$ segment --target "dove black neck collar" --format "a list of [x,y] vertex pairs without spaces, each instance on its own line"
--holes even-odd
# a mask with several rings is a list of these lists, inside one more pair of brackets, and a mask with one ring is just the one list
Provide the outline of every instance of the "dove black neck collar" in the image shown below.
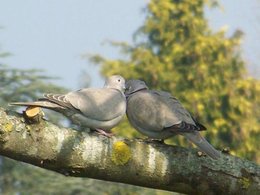
[[145,91],[149,89],[146,88],[142,88],[134,91],[129,92],[131,93],[125,93],[126,98],[127,98],[132,95],[136,93],[141,91]]

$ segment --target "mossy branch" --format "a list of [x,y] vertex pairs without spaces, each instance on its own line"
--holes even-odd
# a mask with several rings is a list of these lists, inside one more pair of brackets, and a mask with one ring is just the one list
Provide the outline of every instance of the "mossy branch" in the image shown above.
[[199,157],[195,150],[189,149],[157,143],[147,143],[141,140],[128,140],[116,137],[110,138],[89,133],[76,131],[72,129],[58,127],[49,122],[42,120],[36,124],[27,124],[22,116],[13,112],[0,109],[0,154],[18,161],[21,161],[60,173],[66,176],[85,177],[117,182],[184,193],[191,194],[256,194],[260,192],[260,167],[252,162],[222,153],[220,160],[215,161],[205,156]]

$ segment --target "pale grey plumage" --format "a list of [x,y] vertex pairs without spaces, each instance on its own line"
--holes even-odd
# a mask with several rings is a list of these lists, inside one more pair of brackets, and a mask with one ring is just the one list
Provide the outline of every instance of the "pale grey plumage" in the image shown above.
[[180,102],[169,93],[163,91],[149,90],[145,82],[138,80],[129,80],[126,84],[127,109],[126,113],[130,123],[136,129],[143,134],[151,138],[160,139],[166,139],[170,137],[174,136],[178,134],[182,135],[191,141],[200,148],[200,149],[211,157],[215,159],[219,158],[220,156],[219,152],[215,149],[200,135],[199,131],[207,129],[203,125],[199,124],[181,104]]
[[46,108],[54,110],[63,114],[72,120],[72,122],[76,124],[94,129],[103,129],[108,130],[112,128],[120,122],[124,115],[126,110],[126,100],[123,92],[125,88],[125,82],[124,78],[119,75],[114,75],[107,79],[103,88],[86,88],[76,91],[70,92],[64,95],[58,94],[45,94],[42,98],[35,102],[19,102],[11,103],[11,105],[32,106],[37,106]]

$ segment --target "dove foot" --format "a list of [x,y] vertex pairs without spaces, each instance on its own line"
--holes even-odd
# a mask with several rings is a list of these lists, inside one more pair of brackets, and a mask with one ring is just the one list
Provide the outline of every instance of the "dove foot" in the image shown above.
[[114,134],[112,132],[108,132],[102,129],[94,129],[94,131],[95,131],[100,135],[101,135],[111,138]]
[[223,148],[221,151],[223,152],[221,153],[230,154],[230,148],[228,147]]
[[198,158],[199,157],[207,156],[204,152],[198,151],[197,154]]
[[155,143],[164,144],[164,140],[162,139],[156,139],[150,138],[146,138],[144,141],[148,143]]

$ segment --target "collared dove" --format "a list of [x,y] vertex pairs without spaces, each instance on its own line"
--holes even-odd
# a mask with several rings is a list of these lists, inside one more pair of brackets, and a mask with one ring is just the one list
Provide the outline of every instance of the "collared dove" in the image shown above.
[[205,138],[200,135],[199,131],[207,129],[203,125],[199,124],[181,104],[180,102],[169,93],[163,91],[149,90],[147,86],[144,81],[138,80],[129,80],[126,84],[126,89],[127,109],[126,113],[129,121],[131,125],[141,133],[151,138],[158,139],[165,139],[179,134],[184,136],[192,142],[201,150],[211,157],[211,158],[216,159],[220,157],[220,153],[209,144]]
[[126,110],[126,101],[124,93],[125,87],[125,80],[122,76],[118,75],[114,75],[106,79],[105,83],[103,88],[84,88],[77,91],[70,92],[66,94],[44,94],[43,97],[34,102],[14,102],[9,105],[30,106],[36,106],[45,108],[53,110],[61,113],[71,119],[73,123],[82,126],[87,127],[98,130],[98,129],[109,130],[115,126],[120,122],[124,115]]

